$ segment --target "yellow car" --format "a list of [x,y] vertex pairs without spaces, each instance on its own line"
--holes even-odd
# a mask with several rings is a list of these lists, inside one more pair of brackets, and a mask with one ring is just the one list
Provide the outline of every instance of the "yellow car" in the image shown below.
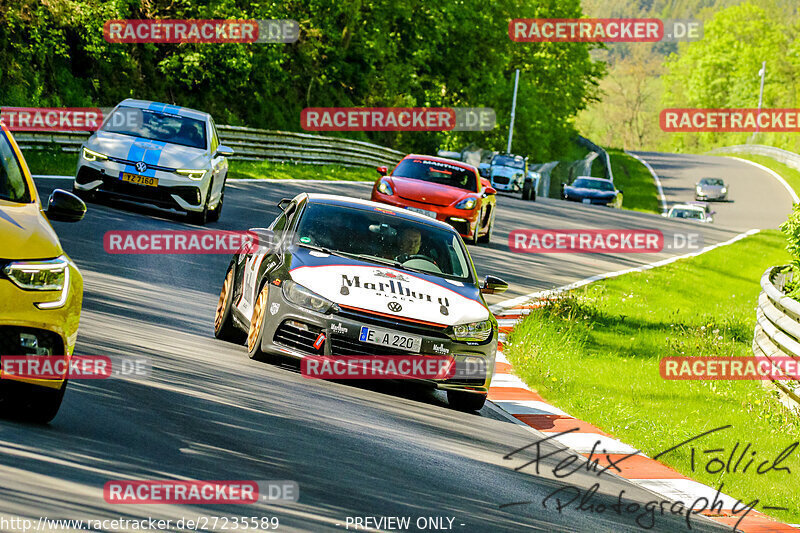
[[[47,209],[43,208],[24,158],[7,128],[0,121],[0,246],[0,360],[5,356],[52,356],[71,357],[76,340],[83,296],[83,279],[77,267],[64,252],[56,235],[48,220],[69,222],[81,220],[86,212],[86,204],[70,193],[57,188],[50,196]],[[53,419],[59,410],[67,384],[66,379],[24,379],[0,374],[0,415],[43,423]]]

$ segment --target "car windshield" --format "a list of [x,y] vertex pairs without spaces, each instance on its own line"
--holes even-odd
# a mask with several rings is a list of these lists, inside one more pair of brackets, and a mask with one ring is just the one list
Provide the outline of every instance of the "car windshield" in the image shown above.
[[205,149],[207,145],[205,124],[203,121],[164,112],[126,106],[119,106],[106,120],[100,130],[104,131],[133,136],[145,139],[170,143],[201,149]]
[[478,192],[476,173],[470,169],[448,163],[419,158],[409,158],[401,161],[393,172],[391,176],[416,179],[450,186],[468,190],[472,192]]
[[0,166],[0,200],[5,200],[18,203],[31,203],[31,196],[20,164],[13,149],[7,132],[0,130],[0,158],[3,162]]
[[580,188],[592,189],[604,191],[614,191],[614,187],[612,183],[604,180],[600,180],[579,178],[574,181],[572,185],[573,187]]
[[492,161],[492,165],[497,166],[502,166],[515,168],[520,169],[524,169],[524,160],[522,157],[500,156],[496,156]]
[[673,209],[670,213],[670,217],[676,218],[693,219],[702,219],[703,215],[702,211],[695,209]]
[[381,208],[357,208],[327,204],[309,203],[303,212],[297,227],[294,243],[300,246],[316,247],[362,260],[382,263],[410,270],[433,274],[462,281],[472,281],[471,269],[467,254],[458,236],[455,232],[418,221],[410,220],[394,216],[390,210]]
[[724,184],[723,180],[718,178],[703,178],[700,182],[701,185],[720,186]]

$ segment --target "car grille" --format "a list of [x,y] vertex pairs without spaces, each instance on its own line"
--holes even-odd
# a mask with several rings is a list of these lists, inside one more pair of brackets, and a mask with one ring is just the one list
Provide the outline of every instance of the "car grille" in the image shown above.
[[504,185],[508,185],[509,181],[510,183],[510,179],[509,177],[501,176],[496,176],[494,177],[493,178],[493,182],[497,184]]
[[[132,166],[136,166],[137,161],[128,160],[123,158],[109,156],[108,159],[117,163]],[[175,168],[160,166],[147,163],[147,169],[152,169],[160,171],[171,172],[175,172]]]
[[200,205],[200,194],[198,188],[189,186],[169,187],[154,187],[138,185],[122,181],[119,179],[107,175],[103,177],[102,191],[148,200],[157,204],[165,204],[170,206],[174,205],[174,201],[171,196],[176,195],[191,205]]
[[318,327],[302,324],[305,328],[301,327],[299,322],[292,321],[284,321],[277,329],[273,337],[273,342],[296,350],[300,352],[315,355],[322,355],[324,346],[319,349],[315,348],[314,344],[321,331]]
[[5,355],[36,355],[35,350],[29,347],[23,347],[20,340],[20,334],[28,334],[36,337],[39,348],[48,349],[52,355],[64,355],[64,349],[63,343],[59,335],[51,331],[32,328],[27,328],[11,326],[0,326],[0,356]]
[[394,319],[348,309],[340,308],[336,315],[358,322],[363,325],[373,325],[378,327],[392,329],[422,336],[435,337],[448,341],[450,340],[444,332],[442,327],[439,327]]
[[412,352],[402,350],[365,343],[336,334],[331,334],[330,339],[331,354],[339,356],[385,356],[416,355]]

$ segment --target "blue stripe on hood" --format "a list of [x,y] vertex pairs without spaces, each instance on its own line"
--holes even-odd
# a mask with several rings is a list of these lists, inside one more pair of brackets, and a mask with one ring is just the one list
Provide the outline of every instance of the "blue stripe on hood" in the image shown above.
[[[163,149],[166,143],[162,141],[157,141],[140,138],[136,138],[128,150],[127,159],[134,162],[143,161],[148,165],[148,169],[143,173],[138,171],[134,165],[126,164],[124,172],[153,177],[155,176],[155,170],[150,166],[158,165]],[[155,146],[155,148],[151,149],[143,147],[144,144]]]

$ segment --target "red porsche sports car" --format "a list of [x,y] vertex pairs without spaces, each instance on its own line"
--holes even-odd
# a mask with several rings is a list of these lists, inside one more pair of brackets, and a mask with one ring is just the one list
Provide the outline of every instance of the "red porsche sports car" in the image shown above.
[[466,241],[472,244],[490,241],[495,216],[496,192],[488,180],[481,178],[476,167],[458,161],[436,157],[411,154],[403,158],[389,176],[387,167],[377,167],[381,177],[375,182],[370,200],[417,212],[448,223],[453,226]]

